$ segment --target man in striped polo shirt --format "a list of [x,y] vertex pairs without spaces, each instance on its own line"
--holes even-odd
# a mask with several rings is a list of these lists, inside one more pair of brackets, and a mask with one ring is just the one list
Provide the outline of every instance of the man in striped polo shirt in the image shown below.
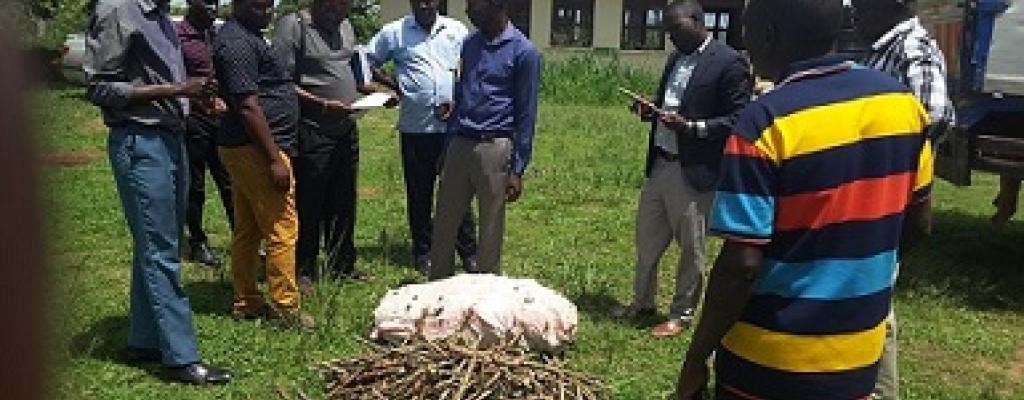
[[927,208],[932,172],[930,140],[922,133],[930,118],[910,89],[883,73],[868,69],[832,53],[841,25],[842,3],[837,0],[754,0],[749,3],[744,20],[745,39],[756,73],[777,82],[775,89],[749,105],[740,115],[726,146],[721,179],[712,212],[711,229],[727,242],[711,273],[704,309],[679,378],[678,394],[680,399],[698,399],[707,386],[707,359],[716,351],[716,399],[854,400],[867,398],[875,385],[890,305],[894,270],[899,259],[928,228]]

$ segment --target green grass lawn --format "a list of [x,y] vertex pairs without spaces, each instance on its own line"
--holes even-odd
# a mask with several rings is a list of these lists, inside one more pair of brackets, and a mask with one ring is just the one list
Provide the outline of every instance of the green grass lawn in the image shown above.
[[[367,351],[355,337],[368,333],[372,323],[371,311],[387,289],[418,276],[409,267],[404,196],[393,111],[371,114],[361,121],[360,199],[357,238],[359,265],[379,277],[372,285],[323,283],[304,304],[322,323],[310,332],[277,331],[254,322],[234,322],[229,315],[231,289],[227,274],[186,264],[182,279],[192,302],[202,355],[206,360],[231,367],[238,378],[228,386],[202,389],[166,383],[154,377],[160,370],[126,366],[117,360],[127,334],[130,243],[105,153],[106,132],[95,109],[82,100],[80,89],[60,88],[41,92],[37,108],[48,183],[53,263],[55,392],[67,399],[278,399],[277,388],[301,389],[319,399],[323,384],[315,370],[317,362]],[[688,336],[667,340],[651,340],[644,328],[609,319],[608,308],[629,300],[633,265],[633,220],[642,174],[647,129],[620,107],[579,107],[545,103],[541,109],[534,160],[527,176],[523,200],[509,208],[505,272],[510,275],[536,278],[574,300],[582,311],[578,343],[567,358],[574,368],[603,377],[620,399],[663,399],[672,389]],[[1019,219],[1002,231],[992,230],[987,221],[995,179],[984,175],[974,187],[961,190],[940,182],[936,188],[935,236],[904,264],[896,303],[902,329],[900,341],[903,393],[905,399],[1024,399],[1024,223]],[[206,223],[214,246],[224,252],[230,237],[221,207],[211,195]],[[661,269],[662,306],[666,306],[678,250],[673,246]]]

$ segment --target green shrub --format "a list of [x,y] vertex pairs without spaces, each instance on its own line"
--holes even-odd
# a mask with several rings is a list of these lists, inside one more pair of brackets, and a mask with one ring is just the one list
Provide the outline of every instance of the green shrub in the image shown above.
[[658,77],[649,71],[626,64],[614,57],[607,58],[586,54],[565,59],[545,61],[542,78],[541,91],[541,100],[558,104],[603,105],[627,104],[628,99],[617,91],[620,86],[647,95],[653,94],[657,87]]

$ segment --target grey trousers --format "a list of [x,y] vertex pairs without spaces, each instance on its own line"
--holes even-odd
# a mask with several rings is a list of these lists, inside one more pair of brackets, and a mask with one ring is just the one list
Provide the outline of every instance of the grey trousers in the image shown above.
[[433,232],[430,256],[432,265],[428,275],[430,280],[447,278],[454,274],[454,253],[458,230],[475,195],[478,202],[479,225],[478,230],[478,264],[481,272],[501,274],[501,251],[504,235],[505,203],[505,187],[510,170],[511,140],[504,138],[477,140],[454,135],[448,146],[443,164],[433,226]]
[[657,157],[650,174],[644,184],[639,201],[636,224],[636,244],[637,260],[634,287],[634,306],[645,309],[656,309],[657,279],[657,266],[663,254],[673,239],[679,244],[681,253],[676,273],[676,288],[669,312],[669,318],[681,318],[689,315],[697,305],[703,285],[703,274],[705,267],[706,218],[714,192],[698,192],[683,181],[680,163]]
[[879,373],[875,388],[872,393],[872,399],[881,400],[899,400],[899,379],[897,363],[898,344],[897,337],[897,324],[894,312],[890,312],[889,316],[886,322],[887,326],[886,333],[882,357],[880,363]]

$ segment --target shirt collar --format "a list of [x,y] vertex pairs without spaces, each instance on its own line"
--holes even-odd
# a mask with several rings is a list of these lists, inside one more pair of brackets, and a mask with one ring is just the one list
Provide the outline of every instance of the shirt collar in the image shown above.
[[691,54],[696,55],[703,53],[709,45],[713,37],[709,34],[698,48]]
[[786,70],[781,80],[777,82],[778,86],[812,76],[825,75],[846,70],[851,68],[856,64],[852,61],[853,57],[848,54],[831,54],[825,56],[796,62],[791,64]]
[[[428,35],[432,35],[437,33],[444,29],[446,26],[443,20],[443,15],[438,14],[435,20],[433,26],[429,30]],[[418,23],[413,15],[409,15],[406,19],[406,24],[410,27],[423,31],[422,26]]]
[[684,53],[680,50],[676,50],[679,58],[683,58],[692,57],[702,54],[707,48],[710,44],[713,37],[709,34],[704,40],[701,45],[698,46],[693,52],[689,53]]
[[503,32],[496,38],[492,40],[487,40],[486,35],[485,38],[486,44],[490,46],[498,46],[506,42],[514,40],[516,37],[516,29],[509,20]]
[[912,17],[898,24],[882,36],[871,46],[872,50],[878,51],[885,48],[894,40],[898,37],[915,30],[920,24],[918,17]]

